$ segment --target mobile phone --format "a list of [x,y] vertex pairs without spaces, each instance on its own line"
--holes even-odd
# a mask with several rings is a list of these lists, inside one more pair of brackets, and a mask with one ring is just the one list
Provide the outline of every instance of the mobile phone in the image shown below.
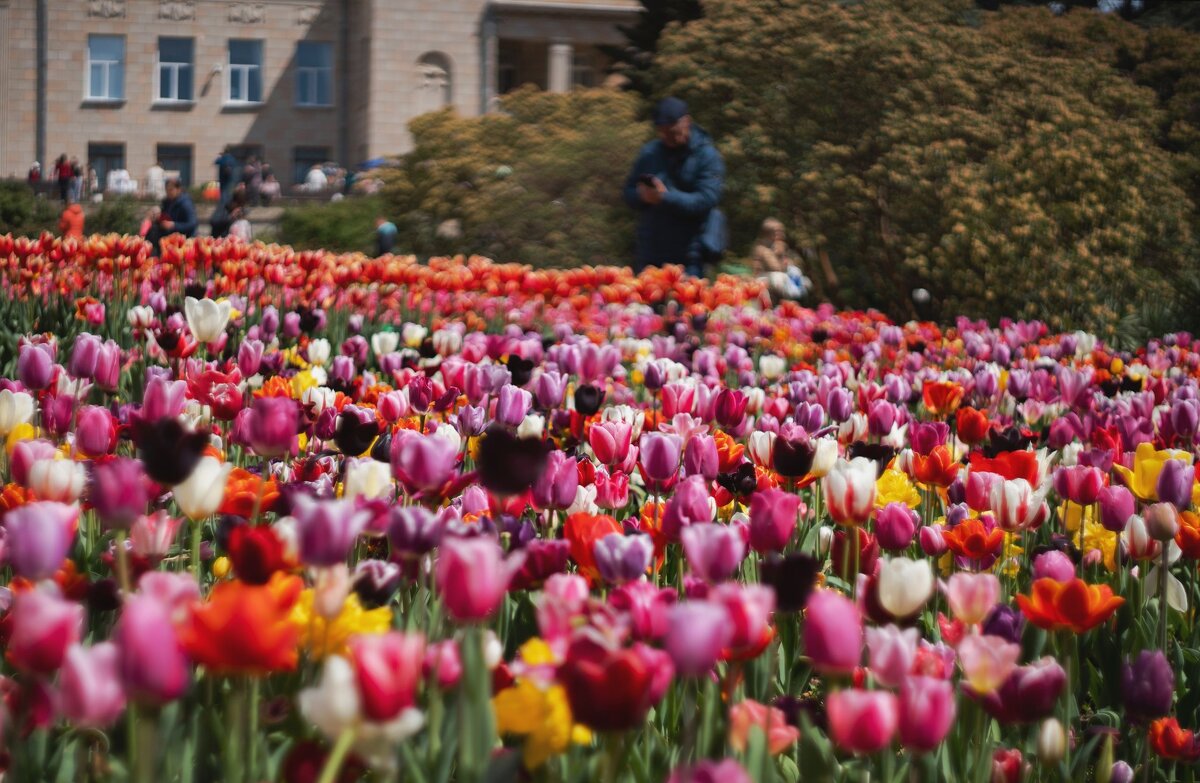
[[649,187],[654,187],[654,177],[649,174],[643,174],[638,177],[638,182]]

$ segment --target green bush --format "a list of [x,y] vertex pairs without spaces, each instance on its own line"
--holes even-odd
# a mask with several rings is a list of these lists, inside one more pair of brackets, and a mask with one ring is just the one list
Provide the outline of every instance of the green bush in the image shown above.
[[[299,249],[325,249],[336,252],[360,252],[373,253],[375,245],[375,218],[384,210],[383,201],[379,197],[348,198],[337,202],[322,202],[307,206],[292,207],[284,210],[279,227],[279,241]],[[409,249],[401,237],[396,251],[403,252]]]
[[0,184],[0,234],[11,234],[23,236],[37,236],[43,231],[56,231],[59,215],[58,204],[47,199],[36,197],[25,182],[14,180],[2,180]]
[[106,199],[88,210],[85,222],[85,232],[91,234],[105,234],[109,233],[132,234],[137,233],[143,214],[150,205],[129,197],[114,197]]

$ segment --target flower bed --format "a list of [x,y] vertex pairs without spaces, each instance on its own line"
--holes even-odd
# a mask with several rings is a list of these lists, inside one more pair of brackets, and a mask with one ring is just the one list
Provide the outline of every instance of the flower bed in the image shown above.
[[679,269],[536,271],[516,264],[330,254],[213,240],[167,243],[159,260],[138,239],[112,235],[83,241],[0,238],[8,354],[0,363],[2,557],[3,723],[8,768],[16,779],[422,780],[678,781],[1192,779],[1199,756],[1196,605],[1200,528],[1193,463],[1200,420],[1196,354],[1189,334],[1169,335],[1133,353],[1115,352],[1088,334],[1051,334],[1039,323],[892,324],[878,314],[765,306],[760,285],[727,277],[710,284],[681,279]]

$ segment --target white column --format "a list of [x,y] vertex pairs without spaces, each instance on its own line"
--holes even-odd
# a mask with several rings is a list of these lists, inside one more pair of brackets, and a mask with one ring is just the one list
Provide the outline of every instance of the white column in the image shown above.
[[483,43],[482,50],[484,65],[483,105],[480,109],[483,114],[491,111],[498,96],[498,73],[499,65],[498,26],[496,20],[489,14],[483,22]]
[[548,78],[548,91],[559,93],[570,91],[572,84],[573,56],[573,46],[570,42],[557,41],[551,43],[549,47]]

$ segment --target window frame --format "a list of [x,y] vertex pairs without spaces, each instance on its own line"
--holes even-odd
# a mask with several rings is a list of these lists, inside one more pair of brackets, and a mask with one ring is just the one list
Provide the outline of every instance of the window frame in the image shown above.
[[[298,41],[296,45],[295,66],[296,71],[294,101],[296,106],[302,108],[329,108],[334,106],[333,75],[334,48],[332,42],[324,41]],[[328,53],[328,66],[309,66],[300,64],[300,51],[305,44],[325,47]],[[320,102],[320,82],[322,74],[326,74],[328,98],[327,102]],[[305,76],[309,77],[310,88],[313,93],[312,100],[307,100],[302,89],[302,80]]]
[[[154,76],[154,104],[175,106],[195,104],[196,81],[195,74],[195,38],[184,36],[158,36],[158,42],[156,48],[156,60]],[[191,42],[192,54],[190,62],[168,61],[162,61],[162,43],[163,39],[184,40]],[[192,76],[190,95],[185,98],[179,96],[179,75],[182,68],[191,68]],[[164,68],[170,69],[173,86],[173,97],[162,97],[162,81]]]
[[[122,34],[89,33],[87,43],[87,52],[84,65],[84,102],[96,104],[117,104],[125,101],[125,82],[126,36]],[[92,39],[114,39],[120,41],[120,58],[116,60],[94,60],[92,54]],[[105,94],[95,94],[92,76],[94,66],[103,66]],[[112,71],[114,66],[120,67],[119,95],[110,95],[112,83]]]
[[[226,57],[225,98],[224,105],[232,107],[253,107],[260,106],[264,103],[263,96],[265,89],[265,43],[263,39],[229,38],[226,44]],[[252,43],[257,45],[258,53],[258,62],[253,64],[233,63],[232,58],[232,45],[235,41]],[[251,75],[254,70],[259,71],[259,95],[257,99],[241,98],[233,98],[233,84],[236,73],[240,75],[241,86],[245,95],[250,95],[252,80]]]

